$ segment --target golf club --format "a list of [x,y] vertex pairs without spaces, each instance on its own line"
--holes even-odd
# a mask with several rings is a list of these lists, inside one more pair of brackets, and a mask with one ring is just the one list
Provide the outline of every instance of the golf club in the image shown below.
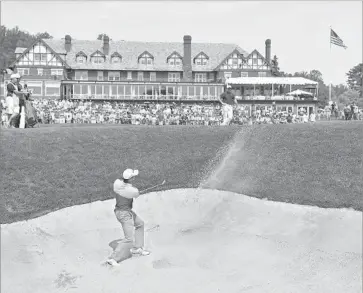
[[165,184],[166,180],[162,180],[164,181],[160,184],[158,184],[154,186],[148,188],[141,191],[139,192],[142,193],[148,190],[161,186]]

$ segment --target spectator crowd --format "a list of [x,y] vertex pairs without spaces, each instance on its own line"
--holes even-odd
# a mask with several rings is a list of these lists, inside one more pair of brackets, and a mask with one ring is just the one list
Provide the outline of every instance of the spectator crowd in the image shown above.
[[[185,103],[142,103],[107,101],[102,102],[88,101],[54,100],[48,99],[35,99],[32,103],[37,113],[38,119],[38,123],[48,124],[69,123],[82,124],[80,123],[101,124],[121,124],[144,125],[221,125],[223,119],[221,106],[218,102],[214,103],[193,104]],[[258,107],[250,110],[250,106],[242,105],[238,105],[234,107],[232,124],[242,125],[261,124],[302,123],[315,122],[315,113],[307,114],[305,109],[300,109],[297,114],[285,111],[278,111],[271,107]]]

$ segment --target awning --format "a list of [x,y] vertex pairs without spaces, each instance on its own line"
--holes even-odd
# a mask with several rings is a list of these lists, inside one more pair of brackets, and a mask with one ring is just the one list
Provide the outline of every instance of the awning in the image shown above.
[[292,96],[300,96],[304,95],[313,96],[313,94],[309,92],[303,91],[298,89],[298,90],[293,91],[287,94],[287,95]]
[[316,85],[319,83],[305,78],[299,77],[238,77],[236,78],[230,78],[225,81],[226,85],[273,85],[271,84],[278,85]]

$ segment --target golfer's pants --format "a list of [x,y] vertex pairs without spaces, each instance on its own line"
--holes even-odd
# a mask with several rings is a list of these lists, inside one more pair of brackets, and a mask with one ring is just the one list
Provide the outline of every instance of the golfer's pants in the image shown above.
[[124,235],[124,239],[120,243],[124,243],[133,244],[133,248],[140,248],[144,246],[144,222],[135,212],[131,211],[117,210],[116,208],[115,213],[117,219],[121,224],[123,229]]
[[223,106],[223,110],[222,108],[223,114],[223,124],[221,125],[229,125],[233,117],[233,107],[231,106]]

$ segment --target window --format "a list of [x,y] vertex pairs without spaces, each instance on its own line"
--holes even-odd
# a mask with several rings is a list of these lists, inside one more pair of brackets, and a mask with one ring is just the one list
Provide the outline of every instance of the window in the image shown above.
[[168,73],[168,82],[179,82],[180,80],[180,73]]
[[172,66],[177,66],[182,64],[182,59],[179,54],[175,53],[174,53],[169,57],[168,58],[168,64]]
[[121,58],[118,56],[113,56],[111,59],[111,63],[121,63]]
[[21,76],[25,75],[29,75],[29,68],[18,68],[17,71]]
[[129,71],[127,73],[127,80],[132,80],[132,73],[133,72]]
[[231,54],[221,67],[221,69],[237,69],[242,68],[243,64],[243,55],[237,52],[236,52],[232,54]]
[[267,75],[267,73],[265,72],[258,72],[258,77],[266,77]]
[[248,77],[248,72],[241,72],[241,77]]
[[208,57],[203,53],[201,53],[194,59],[194,63],[197,65],[203,66],[207,65],[208,61]]
[[137,80],[140,81],[144,81],[144,76],[143,72],[138,72],[138,76]]
[[207,82],[207,74],[205,73],[196,73],[195,76],[195,82]]
[[29,90],[30,88],[33,92],[33,95],[41,96],[42,94],[42,82],[28,81],[27,84]]
[[62,76],[63,74],[63,70],[61,69],[51,69],[51,75]]
[[84,56],[77,56],[76,61],[78,63],[85,63],[86,61],[86,57]]
[[156,72],[150,72],[150,81],[156,81]]
[[139,64],[146,65],[152,65],[153,63],[153,57],[148,53],[146,52],[141,55],[140,54],[139,60]]
[[111,81],[119,81],[120,79],[120,72],[108,72],[108,80]]
[[214,81],[215,79],[215,75],[212,71],[210,74],[209,72],[209,79],[210,81]]
[[224,72],[224,77],[226,80],[232,77],[232,72]]
[[97,80],[99,81],[103,81],[104,80],[104,76],[103,71],[97,71]]
[[258,63],[258,59],[253,59],[253,65],[257,65]]
[[47,54],[43,53],[34,53],[34,61],[41,62],[39,61],[43,61],[43,62],[47,60]]
[[91,58],[92,63],[99,64],[100,64],[104,62],[104,57],[100,56],[95,56]]
[[37,74],[40,76],[44,75],[43,74],[43,68],[38,68],[37,70]]
[[75,75],[75,79],[78,80],[88,80],[88,71],[76,71]]
[[45,87],[45,95],[48,96],[60,96],[60,84],[58,83],[54,83],[46,82]]

